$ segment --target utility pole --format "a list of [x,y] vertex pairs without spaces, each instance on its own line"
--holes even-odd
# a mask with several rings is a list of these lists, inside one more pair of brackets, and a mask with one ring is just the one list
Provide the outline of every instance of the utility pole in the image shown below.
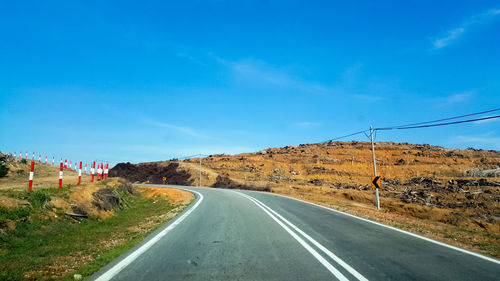
[[[373,129],[371,125],[370,126],[371,143],[372,153],[373,163],[374,177],[377,177],[376,162],[375,154],[374,150],[373,133]],[[378,186],[376,189],[375,187],[376,201],[376,206],[377,210],[380,210],[379,193]]]
[[201,154],[199,156],[200,165],[199,176],[199,185],[200,189],[202,185],[202,170],[201,172],[202,167],[202,163]]

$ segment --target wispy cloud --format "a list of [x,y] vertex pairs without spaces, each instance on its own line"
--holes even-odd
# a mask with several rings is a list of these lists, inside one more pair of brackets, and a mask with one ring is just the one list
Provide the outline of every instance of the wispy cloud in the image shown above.
[[475,15],[466,20],[459,25],[448,30],[443,35],[432,40],[432,44],[435,49],[440,49],[450,45],[460,38],[468,30],[473,27],[486,22],[486,21],[490,20],[500,14],[500,9],[492,9],[487,11],[480,14]]
[[475,93],[474,91],[468,91],[466,92],[462,92],[451,95],[445,98],[445,103],[448,105],[450,105],[465,102],[471,99]]
[[466,143],[471,145],[475,144],[476,145],[488,145],[486,146],[491,147],[494,149],[500,149],[500,137],[492,136],[489,134],[486,135],[474,136],[456,136],[454,139],[455,142],[460,143]]
[[167,123],[161,122],[154,120],[145,118],[143,119],[145,123],[163,128],[175,131],[189,136],[201,138],[210,138],[210,137],[195,130],[191,128],[187,127],[180,126]]
[[284,89],[292,89],[304,92],[320,94],[327,94],[333,92],[329,87],[316,82],[305,80],[292,74],[285,69],[270,65],[261,60],[250,58],[234,61],[229,61],[218,57],[214,57],[218,62],[226,66],[237,81],[259,86],[265,86],[278,87]]
[[450,44],[455,40],[461,36],[465,31],[465,27],[458,27],[460,28],[455,28],[451,30],[449,30],[446,36],[439,38],[433,41],[433,46],[437,49],[443,48],[444,47]]
[[304,121],[306,122],[298,122],[293,124],[294,126],[302,128],[306,128],[315,127],[321,125],[320,123],[314,122],[308,122]]
[[461,104],[471,100],[476,94],[476,91],[472,90],[471,91],[467,91],[455,93],[448,96],[433,98],[431,100],[434,105],[434,107],[439,108],[447,107]]
[[161,160],[175,157],[179,158],[199,154],[209,155],[214,154],[238,154],[240,153],[256,151],[257,147],[245,146],[219,145],[189,146],[181,144],[167,147],[161,144],[150,144],[146,145],[138,144],[118,144],[110,149],[116,152],[125,152],[138,151],[145,154],[154,156],[157,158],[149,158],[153,160]]
[[[379,82],[362,78],[364,63],[358,62],[346,68],[343,73],[336,77],[331,78],[332,83],[328,84],[306,79],[295,73],[292,68],[275,66],[259,59],[252,58],[248,58],[232,61],[210,54],[216,61],[225,66],[236,83],[240,83],[246,86],[265,88],[269,90],[275,90],[273,89],[299,92],[307,94],[313,94],[317,95],[350,97],[362,100],[377,101],[388,99],[384,93],[393,92],[395,87],[392,81]],[[355,94],[360,92],[359,88],[368,88],[363,90],[363,94]]]

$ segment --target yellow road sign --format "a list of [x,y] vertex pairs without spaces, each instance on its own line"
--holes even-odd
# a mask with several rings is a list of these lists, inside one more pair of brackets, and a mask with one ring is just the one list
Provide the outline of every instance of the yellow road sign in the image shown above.
[[163,177],[162,181],[163,179],[164,183],[166,181],[166,177]]
[[379,176],[374,176],[376,177],[372,177],[372,179],[371,183],[372,189],[381,188],[381,177]]

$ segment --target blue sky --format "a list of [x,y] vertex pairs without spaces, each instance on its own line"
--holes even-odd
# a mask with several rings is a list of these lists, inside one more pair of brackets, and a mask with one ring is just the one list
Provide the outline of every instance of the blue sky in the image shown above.
[[[500,107],[500,1],[176,1],[46,1],[10,1],[1,5],[0,18],[0,151],[7,152],[26,150],[77,160],[103,159],[114,163],[124,161],[136,162],[161,160],[195,154],[234,153],[256,151],[264,148],[322,141],[368,128],[370,124],[380,127],[425,121],[491,109]],[[376,140],[431,144],[454,148],[500,149],[500,121],[490,121],[453,126],[415,130],[379,132]],[[367,140],[363,135],[346,139]]]

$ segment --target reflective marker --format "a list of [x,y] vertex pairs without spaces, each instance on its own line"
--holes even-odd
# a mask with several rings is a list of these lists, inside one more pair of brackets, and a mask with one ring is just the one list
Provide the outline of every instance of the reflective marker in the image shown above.
[[29,182],[28,191],[31,192],[32,192],[32,187],[34,175],[34,167],[35,163],[34,160],[32,160],[31,165],[29,177]]

